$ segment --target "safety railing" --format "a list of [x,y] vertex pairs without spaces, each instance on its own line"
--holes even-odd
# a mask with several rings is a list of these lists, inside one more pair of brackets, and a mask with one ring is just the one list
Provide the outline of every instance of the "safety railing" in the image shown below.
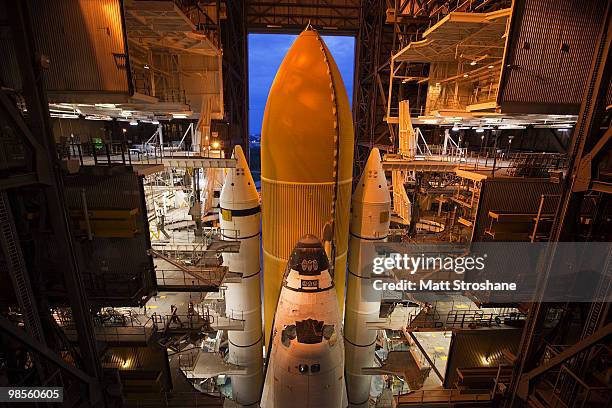
[[[547,394],[549,406],[557,408],[576,408],[600,406],[604,406],[612,401],[612,387],[598,386],[593,386],[588,384],[582,379],[577,376],[567,365],[563,364],[558,371],[552,392]],[[561,391],[570,387],[575,388],[575,392],[568,401],[565,397],[566,393]]]
[[[155,316],[147,317],[142,315],[136,316],[130,311],[117,311],[111,308],[107,308],[93,316],[94,330],[97,340],[107,342],[146,342],[153,332],[157,331],[156,321]],[[60,328],[68,335],[76,333],[76,328],[70,311],[65,309],[59,310],[55,309],[53,315]],[[146,321],[140,321],[145,317]]]
[[438,389],[434,390],[422,390],[412,391],[407,394],[396,396],[396,403],[400,406],[404,406],[404,404],[421,404],[434,403],[438,405],[445,403],[451,404],[455,402],[480,402],[491,401],[492,398],[491,393],[475,393],[469,395],[469,400],[459,389]]
[[204,288],[217,289],[221,285],[222,277],[220,280],[216,273],[213,277],[211,273],[206,277],[197,277],[184,271],[177,269],[157,269],[157,285],[169,289],[176,287],[187,288],[192,286],[194,291],[199,291]]
[[163,163],[163,158],[182,158],[186,157],[201,158],[222,159],[221,151],[217,149],[213,149],[209,146],[200,149],[200,145],[191,145],[184,143],[177,145],[169,144],[171,145],[162,145],[150,143],[148,143],[141,145],[135,145],[131,148],[132,154],[140,152],[138,159],[141,163],[156,164]]
[[488,147],[484,147],[478,150],[468,150],[464,148],[448,148],[446,154],[438,153],[440,149],[435,148],[426,154],[417,154],[412,160],[397,154],[386,154],[384,160],[390,165],[397,165],[401,163],[414,164],[421,162],[456,163],[457,168],[464,170],[482,170],[491,171],[493,177],[497,173],[517,177],[549,177],[551,171],[562,171],[567,169],[569,162],[565,154],[551,153],[511,152],[507,149]]
[[156,143],[130,144],[123,142],[97,142],[79,142],[61,143],[56,146],[59,159],[63,160],[67,159],[78,160],[81,165],[110,165],[117,164],[130,165],[138,163],[143,164],[162,164],[164,158],[183,158],[187,157],[221,159],[222,155],[220,150],[207,147],[200,151],[199,146],[192,146],[184,142],[180,142],[160,145]]
[[[218,317],[211,313],[207,307],[198,309],[194,307],[191,312],[180,314],[176,313],[166,314],[153,313],[149,316],[137,314],[130,310],[119,310],[108,308],[94,315],[93,323],[97,339],[105,341],[146,341],[154,333],[164,333],[169,330],[180,331],[203,330],[210,330],[211,325],[215,324]],[[53,311],[53,316],[58,325],[65,332],[69,333],[75,330],[75,326],[70,309],[57,309]]]
[[180,259],[185,252],[190,251],[195,255],[205,252],[224,253],[225,244],[230,244],[237,241],[240,234],[239,230],[216,227],[202,227],[201,231],[201,235],[184,234],[179,237],[173,235],[169,239],[162,242],[153,242],[153,249],[164,252],[165,254],[174,256],[176,259]]
[[432,306],[428,306],[421,308],[418,312],[414,313],[410,313],[408,316],[408,323],[407,327],[412,328],[443,328],[443,323],[441,320],[440,315],[437,309],[437,303]]
[[514,312],[503,314],[492,312],[486,312],[482,310],[452,310],[448,312],[446,320],[446,327],[455,328],[461,328],[470,327],[468,328],[499,326],[501,325],[526,319],[526,314],[519,312]]
[[58,155],[60,160],[69,159],[78,160],[81,165],[107,165],[116,164],[131,165],[133,157],[137,152],[133,149],[129,148],[128,144],[123,142],[118,142],[106,143],[88,142],[82,143],[72,142],[67,144],[58,144],[57,149]]

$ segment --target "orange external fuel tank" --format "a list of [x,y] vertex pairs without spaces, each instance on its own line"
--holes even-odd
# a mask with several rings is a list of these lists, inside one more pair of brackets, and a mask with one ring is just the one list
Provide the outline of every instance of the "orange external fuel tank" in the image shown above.
[[352,115],[347,93],[337,66],[323,40],[315,30],[309,27],[298,36],[288,51],[275,77],[267,100],[262,127],[261,154],[262,233],[263,237],[265,337],[268,344],[285,268],[293,246],[303,235],[312,234],[325,241],[333,272],[341,316],[344,304],[349,219],[351,195],[354,137]]

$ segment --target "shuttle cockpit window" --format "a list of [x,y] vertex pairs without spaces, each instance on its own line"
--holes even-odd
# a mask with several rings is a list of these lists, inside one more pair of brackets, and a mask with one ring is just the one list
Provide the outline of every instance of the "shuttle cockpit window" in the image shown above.
[[296,322],[297,336],[298,342],[305,344],[316,344],[322,342],[323,336],[323,332],[324,322],[311,319]]
[[297,335],[296,330],[296,325],[287,325],[283,330],[281,334],[281,340],[282,344],[286,347],[289,347],[291,341],[295,339]]
[[335,329],[334,325],[324,325],[323,328],[322,332],[323,336],[326,340],[330,340],[330,338],[334,335],[335,331]]

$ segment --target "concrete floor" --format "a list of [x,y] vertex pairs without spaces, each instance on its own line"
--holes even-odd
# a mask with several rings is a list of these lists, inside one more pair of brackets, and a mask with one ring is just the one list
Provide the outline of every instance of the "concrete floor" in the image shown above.
[[[444,377],[446,369],[450,344],[451,338],[451,332],[437,331],[439,332],[415,332],[414,335],[435,365],[437,369],[441,374]],[[442,386],[442,382],[435,373],[432,369],[423,385],[423,389],[438,388]],[[420,363],[427,365],[429,365],[423,357]],[[416,353],[418,356],[422,356],[422,354],[417,348]]]

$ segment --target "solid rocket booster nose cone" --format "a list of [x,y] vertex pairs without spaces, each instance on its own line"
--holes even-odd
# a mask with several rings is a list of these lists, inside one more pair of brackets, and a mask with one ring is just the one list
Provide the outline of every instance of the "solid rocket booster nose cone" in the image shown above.
[[238,160],[245,159],[244,153],[241,146],[239,145],[235,145],[233,150],[232,157],[237,159]]
[[375,147],[373,148],[372,148],[365,165],[364,171],[379,170],[377,169],[382,168],[382,163],[379,149]]
[[236,165],[235,169],[239,169],[243,170],[246,169],[250,174],[250,170],[248,168],[248,164],[245,156],[241,146],[240,145],[236,145],[233,151],[232,156],[236,161]]
[[247,163],[246,158],[241,147],[238,144],[234,149],[232,156],[236,161],[236,167],[229,169],[226,175],[225,181],[220,194],[220,203],[222,208],[241,209],[250,208],[258,206],[259,198],[254,181]]
[[373,203],[385,203],[390,202],[390,196],[380,154],[378,148],[373,148],[370,153],[363,172],[354,192],[353,199],[355,201]]

